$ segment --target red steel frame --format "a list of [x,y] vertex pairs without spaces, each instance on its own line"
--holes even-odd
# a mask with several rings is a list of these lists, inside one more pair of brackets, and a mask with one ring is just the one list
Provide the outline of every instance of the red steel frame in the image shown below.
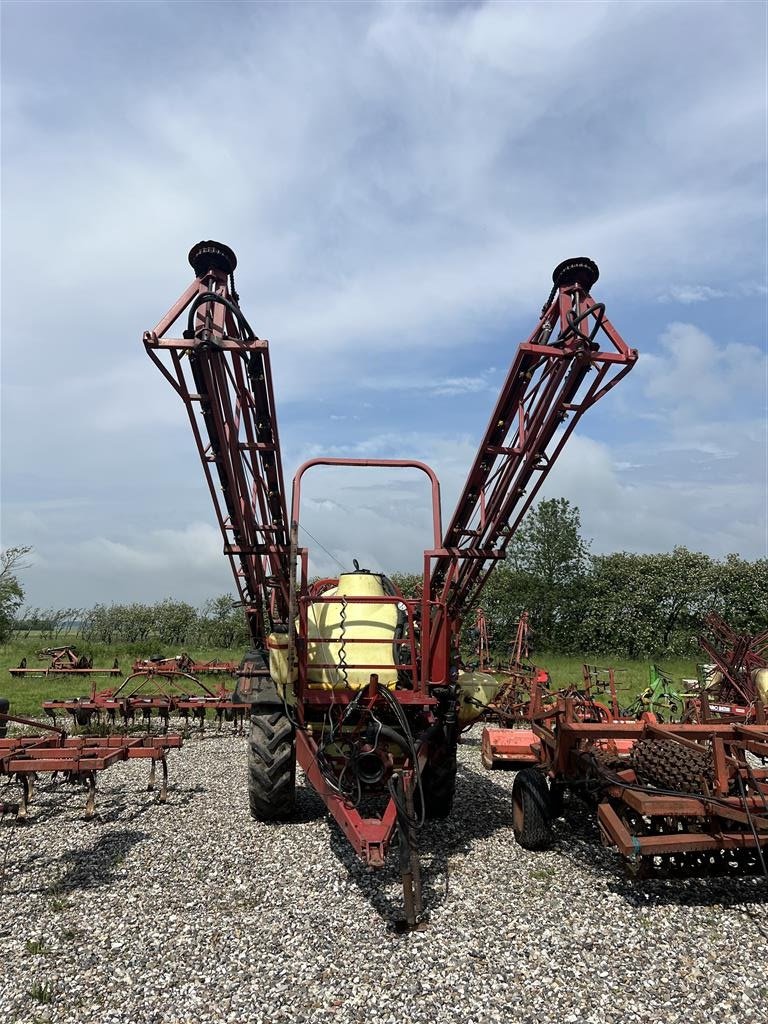
[[154,713],[164,721],[163,731],[167,733],[170,715],[174,714],[188,720],[190,714],[200,722],[200,732],[204,731],[205,716],[208,711],[215,712],[219,726],[223,716],[229,712],[237,721],[241,730],[244,716],[250,709],[250,705],[235,700],[234,692],[222,686],[212,689],[193,675],[175,668],[149,670],[143,667],[130,675],[117,687],[97,691],[94,684],[88,697],[54,698],[43,701],[42,706],[45,713],[55,720],[57,713],[66,712],[83,724],[94,716],[99,720],[103,715],[114,722],[119,715],[126,725],[138,714],[147,719]]
[[768,632],[754,635],[736,632],[717,613],[711,612],[705,617],[704,623],[712,637],[704,635],[699,637],[699,644],[723,676],[715,691],[710,691],[705,687],[699,695],[688,703],[688,713],[702,721],[715,720],[754,721],[759,703],[757,689],[751,673],[755,670],[768,667]]
[[[605,844],[616,847],[624,856],[636,861],[661,856],[729,850],[755,850],[768,846],[768,770],[752,768],[746,758],[747,753],[757,758],[768,759],[768,728],[764,723],[752,725],[710,723],[697,725],[676,723],[662,724],[645,719],[637,722],[587,723],[578,720],[574,699],[560,697],[556,708],[542,714],[532,725],[538,741],[537,757],[557,783],[582,782],[590,777],[602,787],[597,818]],[[714,773],[710,794],[688,795],[640,785],[629,763],[624,770],[601,771],[592,754],[596,748],[610,749],[619,757],[627,755],[638,741],[645,738],[677,743],[700,751],[703,743],[711,743]],[[685,832],[678,824],[670,831],[650,829],[647,835],[630,826],[621,814],[625,808],[641,819],[662,823],[690,821],[692,826]],[[740,777],[743,795],[729,795],[735,777]]]
[[49,665],[38,668],[31,668],[27,666],[27,657],[23,658],[21,664],[17,667],[9,669],[9,675],[14,676],[31,675],[36,676],[63,675],[106,675],[115,676],[121,674],[117,659],[111,668],[80,667],[81,658],[77,654],[75,648],[69,645],[63,645],[36,652],[38,659],[49,658]]
[[493,673],[493,667],[491,663],[490,648],[490,644],[488,632],[486,615],[483,609],[479,607],[476,609],[475,622],[475,629],[477,634],[476,647],[476,653],[478,657],[478,671],[485,673]]
[[[238,307],[232,272],[237,261],[229,249],[230,265],[224,268],[218,256],[201,244],[189,255],[198,276],[154,328],[142,336],[148,355],[184,401],[229,559],[255,646],[263,649],[266,630],[264,596],[269,595],[269,614],[285,622],[288,610],[288,571],[289,541],[283,475],[268,346],[267,342],[256,337]],[[183,338],[166,338],[166,334],[183,313],[189,313]],[[170,368],[159,355],[165,352],[170,360]]]
[[[382,866],[398,822],[397,808],[392,797],[379,817],[364,816],[328,786],[318,766],[318,745],[310,729],[310,710],[313,718],[334,706],[345,706],[357,695],[354,691],[311,688],[308,676],[308,648],[302,638],[308,636],[310,606],[344,601],[349,606],[391,603],[405,608],[408,626],[403,644],[410,648],[410,661],[397,665],[398,669],[411,675],[411,688],[394,690],[393,696],[408,712],[420,715],[425,723],[434,723],[433,709],[438,702],[431,692],[432,687],[448,682],[449,630],[443,604],[430,599],[428,583],[432,560],[446,555],[440,544],[441,528],[440,490],[438,480],[432,469],[424,463],[412,460],[317,458],[303,464],[294,477],[291,519],[293,535],[297,536],[300,517],[302,480],[308,470],[317,466],[414,469],[424,473],[430,481],[434,548],[424,550],[424,584],[419,598],[407,598],[402,595],[366,597],[340,597],[323,594],[321,585],[310,586],[308,574],[308,549],[296,547],[292,563],[298,560],[300,568],[295,604],[297,615],[289,619],[289,666],[297,668],[298,678],[295,690],[298,728],[296,732],[298,760],[310,781],[358,854],[371,866]],[[393,668],[392,664],[346,662],[346,668],[371,672],[371,684],[363,705],[369,709],[382,701],[378,693],[378,671]],[[423,771],[430,753],[429,742],[423,741],[417,746],[418,767],[405,757],[400,767],[404,785],[413,788],[415,771]],[[433,660],[418,657],[415,639],[418,627],[420,649],[438,652]],[[338,662],[323,663],[312,660],[313,669],[338,669]],[[355,638],[354,644],[381,643],[380,638]],[[292,629],[296,617],[299,629]]]
[[[88,820],[95,815],[96,774],[121,761],[136,759],[148,759],[151,763],[149,790],[154,788],[157,762],[161,764],[162,774],[159,802],[166,803],[168,776],[166,757],[168,751],[182,747],[181,735],[127,737],[123,736],[68,736],[61,730],[30,720],[0,713],[0,722],[9,722],[47,730],[48,736],[25,736],[0,738],[0,776],[15,776],[22,785],[21,802],[13,806],[18,822],[27,821],[28,805],[33,795],[35,778],[42,773],[61,773],[85,782],[88,791],[85,816]],[[12,808],[1,806],[3,813]]]
[[[589,261],[568,261],[556,269],[554,290],[532,334],[518,349],[445,536],[446,556],[436,561],[432,578],[432,593],[443,593],[451,617],[459,620],[463,611],[476,601],[497,559],[504,557],[507,546],[583,413],[603,397],[629,372],[638,358],[605,316],[605,305],[594,301],[588,291],[597,278],[597,268]],[[599,347],[602,341],[608,342],[606,350]]]

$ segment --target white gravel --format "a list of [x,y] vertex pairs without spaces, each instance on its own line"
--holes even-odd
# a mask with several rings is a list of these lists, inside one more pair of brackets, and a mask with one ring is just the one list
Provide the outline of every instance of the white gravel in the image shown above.
[[427,930],[399,935],[390,925],[401,905],[394,856],[385,872],[369,872],[357,861],[311,790],[299,789],[299,822],[270,827],[247,816],[244,739],[212,735],[170,755],[171,789],[169,805],[159,807],[144,789],[148,767],[138,762],[119,765],[101,775],[96,822],[82,822],[83,794],[69,790],[39,794],[27,828],[0,821],[0,1021],[4,1024],[207,1024],[211,1022],[318,1022],[509,1024],[672,1022],[768,1022],[768,886],[760,879],[625,881],[618,858],[600,848],[594,827],[576,806],[551,851],[535,855],[516,846],[510,825],[511,772],[486,772],[480,765],[478,736],[463,745],[454,817],[423,829],[421,840],[430,921]]

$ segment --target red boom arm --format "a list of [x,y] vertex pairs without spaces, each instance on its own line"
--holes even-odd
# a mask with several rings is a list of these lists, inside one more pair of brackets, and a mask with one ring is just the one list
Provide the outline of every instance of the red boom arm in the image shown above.
[[605,305],[594,301],[589,293],[600,272],[591,260],[580,258],[560,263],[553,275],[554,287],[533,333],[518,349],[442,544],[449,553],[436,560],[432,575],[432,595],[446,598],[450,618],[457,621],[476,601],[496,561],[503,558],[508,544],[583,412],[598,401],[631,369],[637,358],[637,351],[629,348],[605,316]]
[[[186,406],[232,569],[255,646],[262,648],[265,642],[265,613],[285,623],[288,617],[289,537],[284,484],[268,347],[268,342],[257,338],[240,310],[232,276],[237,260],[230,248],[216,242],[200,242],[188,254],[196,278],[156,327],[142,336],[149,355],[180,396]],[[164,337],[179,317],[188,310],[183,338]]]

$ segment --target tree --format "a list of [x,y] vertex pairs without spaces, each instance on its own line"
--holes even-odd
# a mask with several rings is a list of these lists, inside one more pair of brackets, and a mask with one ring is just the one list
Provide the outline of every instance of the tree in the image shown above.
[[31,546],[18,546],[8,548],[0,553],[0,643],[5,643],[11,637],[15,624],[15,616],[24,601],[24,591],[18,578],[18,573],[30,565],[24,560],[32,550]]
[[504,584],[517,591],[517,604],[529,610],[537,632],[537,646],[541,648],[570,650],[574,642],[572,626],[579,619],[578,608],[581,597],[581,582],[588,567],[589,545],[582,536],[579,509],[564,498],[541,500],[528,514],[509,545],[507,561],[511,574]]

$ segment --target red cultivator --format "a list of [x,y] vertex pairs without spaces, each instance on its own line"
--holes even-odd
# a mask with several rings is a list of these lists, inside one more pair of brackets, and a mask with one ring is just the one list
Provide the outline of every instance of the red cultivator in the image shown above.
[[205,662],[196,661],[188,654],[183,652],[177,656],[165,658],[136,659],[132,666],[132,673],[156,673],[161,672],[167,674],[178,672],[197,677],[201,675],[234,675],[239,667],[239,662],[221,661],[216,660]]
[[42,705],[45,713],[55,721],[58,713],[70,714],[78,726],[86,728],[94,721],[126,729],[135,723],[137,718],[147,724],[154,715],[160,721],[164,732],[168,731],[171,716],[179,717],[188,723],[190,719],[198,722],[202,733],[208,712],[215,714],[217,727],[221,728],[223,721],[233,722],[241,733],[244,719],[251,706],[235,700],[233,692],[222,686],[212,689],[192,675],[175,667],[160,670],[150,663],[151,667],[134,671],[119,687],[98,691],[93,687],[89,696],[45,700]]
[[[296,760],[357,852],[371,865],[382,865],[392,838],[398,835],[407,921],[413,926],[422,907],[414,834],[425,817],[450,813],[456,772],[456,741],[463,717],[475,714],[464,698],[492,684],[487,674],[462,672],[459,644],[462,619],[478,602],[480,592],[582,414],[604,396],[632,367],[638,356],[623,341],[589,293],[599,273],[591,259],[568,260],[555,269],[553,287],[531,336],[519,347],[447,531],[442,534],[439,485],[431,468],[413,461],[324,459],[303,466],[295,477],[290,521],[283,475],[268,344],[256,336],[242,313],[234,286],[235,254],[226,246],[209,240],[194,246],[189,257],[196,278],[154,329],[143,336],[146,352],[185,405],[253,643],[237,681],[236,700],[250,705],[249,788],[251,814],[264,821],[289,816],[293,807]],[[308,583],[308,552],[298,546],[300,479],[311,464],[413,469],[427,474],[431,488],[433,535],[424,553],[422,596],[406,600],[387,577],[355,568],[336,579]],[[181,337],[166,336],[181,316],[185,324]]]
[[[596,723],[622,720],[618,702],[614,670],[583,665],[583,688],[571,686],[552,692],[550,675],[543,669],[520,665],[501,686],[496,696],[487,707],[487,719],[501,721],[501,727],[489,725],[484,728],[481,743],[481,760],[486,769],[539,763],[541,752],[540,745],[531,724],[553,709],[559,699],[570,699],[578,721]],[[596,693],[602,695],[607,689],[610,693],[611,707],[597,698]]]
[[48,659],[48,665],[29,667],[25,656],[18,667],[9,669],[9,673],[13,676],[22,676],[26,675],[39,676],[66,675],[104,675],[119,676],[120,668],[116,658],[111,668],[93,668],[93,659],[85,655],[79,655],[76,649],[71,646],[56,647],[44,649],[37,652],[37,659]]
[[597,723],[580,721],[573,698],[559,698],[556,707],[533,722],[538,766],[518,772],[513,788],[514,828],[517,841],[529,849],[541,849],[550,843],[552,821],[561,814],[563,792],[568,789],[597,804],[597,816],[604,844],[618,848],[634,871],[662,870],[697,871],[737,867],[767,872],[764,850],[768,842],[768,771],[756,763],[768,760],[768,727],[763,716],[762,724],[657,724],[650,721]]
[[157,763],[161,766],[162,775],[159,792],[159,802],[166,803],[168,790],[168,773],[166,757],[169,750],[181,748],[182,736],[109,736],[105,737],[85,736],[68,737],[63,731],[29,720],[0,713],[0,720],[4,725],[9,722],[46,730],[48,734],[0,738],[0,776],[15,777],[21,786],[20,800],[15,803],[0,802],[0,814],[15,813],[17,822],[27,821],[36,781],[41,774],[50,773],[54,779],[60,774],[64,782],[84,786],[87,792],[85,818],[90,820],[95,814],[96,786],[97,773],[121,761],[143,759],[150,760],[149,791],[155,788]]

